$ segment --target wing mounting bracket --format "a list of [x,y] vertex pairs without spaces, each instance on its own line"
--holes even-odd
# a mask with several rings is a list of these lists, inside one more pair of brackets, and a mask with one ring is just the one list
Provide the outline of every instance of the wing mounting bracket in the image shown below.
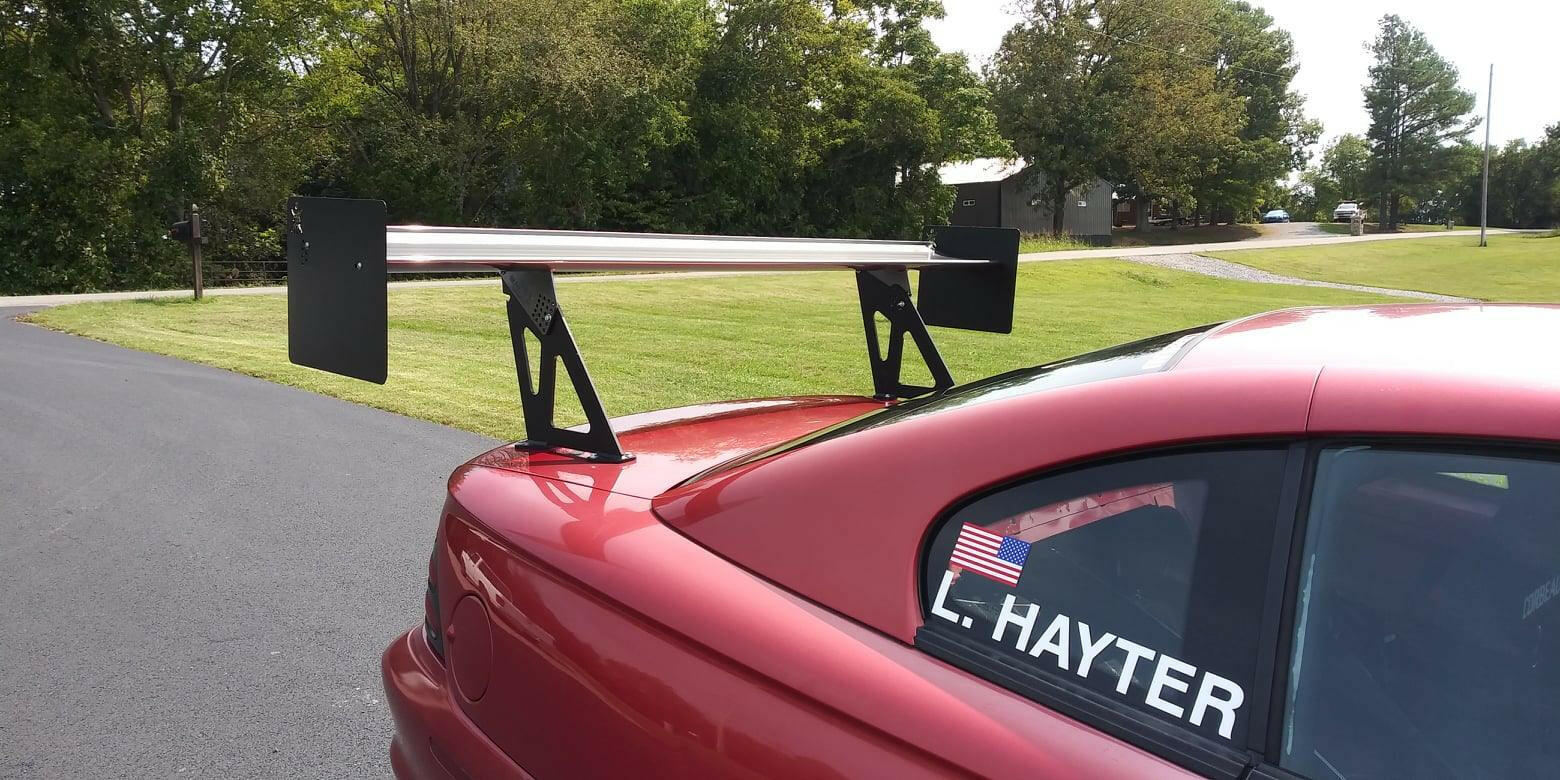
[[[929,393],[944,391],[954,386],[954,381],[911,297],[911,289],[906,269],[891,270],[857,270],[856,275],[875,398],[883,400],[910,398]],[[933,387],[906,385],[901,378],[906,335],[911,338],[932,376]],[[881,343],[876,320],[877,315],[883,316],[889,326],[885,344]]]
[[[527,439],[516,444],[519,449],[547,449],[561,447],[577,451],[589,459],[610,462],[626,462],[634,457],[623,452],[558,303],[552,271],[543,269],[504,269],[500,274],[507,296],[507,311]],[[560,361],[587,420],[585,429],[561,428],[556,424],[558,366]],[[535,374],[529,353],[533,348],[538,352]]]

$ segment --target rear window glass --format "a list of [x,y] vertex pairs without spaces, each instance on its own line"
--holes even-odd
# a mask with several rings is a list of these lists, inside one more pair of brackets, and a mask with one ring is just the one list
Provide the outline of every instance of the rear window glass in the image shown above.
[[937,533],[928,552],[922,585],[926,606],[924,629],[1025,673],[1037,675],[1229,745],[1245,739],[1256,662],[1260,618],[1285,453],[1277,449],[1240,449],[1163,455],[1084,468],[1020,483],[961,507]]
[[694,482],[760,460],[811,444],[908,419],[960,407],[1030,394],[1044,390],[1160,371],[1170,368],[1178,355],[1203,334],[1218,324],[1209,324],[1112,347],[1039,366],[1016,370],[953,388],[943,393],[905,401],[788,442],[777,447],[737,459],[695,476],[687,481]]

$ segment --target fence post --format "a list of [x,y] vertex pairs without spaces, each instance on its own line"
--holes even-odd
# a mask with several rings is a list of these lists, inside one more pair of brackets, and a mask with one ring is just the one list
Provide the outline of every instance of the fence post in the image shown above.
[[190,222],[191,234],[189,243],[193,267],[193,291],[195,300],[201,300],[203,295],[201,231],[202,226],[197,204],[192,204]]

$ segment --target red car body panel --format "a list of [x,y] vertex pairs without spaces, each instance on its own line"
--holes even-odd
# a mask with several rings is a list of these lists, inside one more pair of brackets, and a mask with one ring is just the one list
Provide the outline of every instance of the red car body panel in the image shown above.
[[[480,655],[494,659],[475,701],[458,685],[445,685],[468,720],[527,771],[541,777],[694,777],[723,776],[813,777],[1003,775],[1016,764],[1046,774],[1135,775],[1166,773],[1172,766],[1014,695],[926,656],[915,649],[829,612],[743,571],[656,520],[644,499],[472,464],[454,475],[440,546],[440,593],[480,594],[492,626]],[[458,678],[470,637],[457,633],[446,638],[449,663]],[[404,677],[386,675],[392,702],[416,697],[398,689]],[[445,762],[464,758],[456,750],[444,749]],[[459,770],[483,777],[481,765]]]
[[916,570],[931,521],[962,499],[1018,476],[1092,456],[1207,439],[1291,436],[1304,432],[1310,394],[1316,378],[1315,368],[1273,367],[1259,370],[1167,372],[1067,387],[915,417],[806,446],[806,456],[770,458],[705,481],[676,488],[655,501],[657,515],[715,551],[807,597],[908,643],[923,617]]
[[463,714],[451,693],[444,665],[428,647],[418,628],[399,637],[385,651],[382,661],[382,679],[396,730],[390,752],[392,772],[398,778],[481,778],[495,780],[534,780]]
[[689,476],[742,455],[774,445],[885,406],[884,402],[856,396],[816,396],[785,399],[767,399],[709,404],[627,416],[613,420],[623,447],[635,457],[626,464],[599,464],[556,452],[519,450],[509,446],[498,448],[472,461],[477,464],[652,499]]
[[[872,399],[828,397],[720,404],[626,418],[617,424],[634,461],[615,465],[500,447],[454,472],[432,566],[446,644],[442,661],[415,630],[385,652],[384,679],[397,727],[391,762],[400,777],[910,777],[964,775],[991,777],[1183,776],[1186,770],[925,654],[911,644],[922,617],[917,567],[931,524],[948,509],[1014,477],[1101,456],[1208,440],[1283,439],[1332,433],[1560,440],[1560,378],[1515,356],[1528,334],[1560,328],[1560,310],[1546,307],[1402,306],[1282,311],[1220,326],[1194,342],[1167,370],[978,402],[819,440],[692,479],[711,468],[879,408]],[[1434,363],[1403,364],[1404,356],[1434,353]]]
[[1320,369],[1308,425],[1310,434],[1369,434],[1560,441],[1560,361],[1553,360],[1552,335],[1560,325],[1560,307],[1510,304],[1457,305],[1408,304],[1391,306],[1298,309],[1269,313],[1226,325],[1214,331],[1181,360],[1175,371],[1270,365],[1314,366]]

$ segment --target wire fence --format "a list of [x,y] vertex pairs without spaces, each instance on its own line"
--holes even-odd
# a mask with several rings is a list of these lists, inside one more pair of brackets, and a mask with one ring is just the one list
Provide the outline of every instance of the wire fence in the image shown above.
[[[201,266],[203,287],[207,289],[239,287],[282,286],[287,285],[287,262],[285,258],[270,260],[216,260],[203,258]],[[476,278],[495,278],[492,273],[480,272],[451,274],[393,274],[388,281],[414,281],[436,279],[444,280]]]
[[285,285],[287,276],[287,263],[284,257],[273,260],[216,260],[203,258],[202,271],[204,287],[240,287]]

